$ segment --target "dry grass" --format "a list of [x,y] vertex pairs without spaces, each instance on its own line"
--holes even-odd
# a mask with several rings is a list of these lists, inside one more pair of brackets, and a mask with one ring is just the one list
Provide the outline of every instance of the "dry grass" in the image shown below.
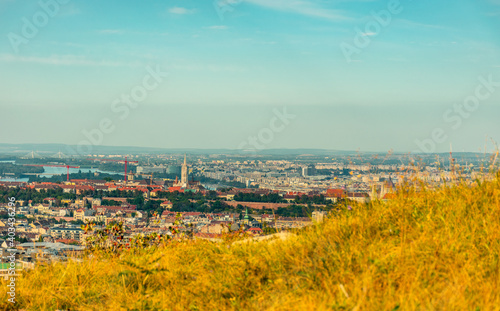
[[[234,244],[209,242],[200,240],[175,243],[155,251],[147,250],[127,252],[115,257],[97,256],[82,263],[56,264],[26,273],[17,283],[17,296],[22,309],[33,310],[315,310],[500,310],[499,266],[500,244],[500,178],[473,186],[461,185],[416,193],[411,190],[401,192],[395,200],[355,206],[352,211],[342,210],[324,224],[311,227],[285,241]],[[3,309],[8,309],[5,284],[0,295],[0,299]]]

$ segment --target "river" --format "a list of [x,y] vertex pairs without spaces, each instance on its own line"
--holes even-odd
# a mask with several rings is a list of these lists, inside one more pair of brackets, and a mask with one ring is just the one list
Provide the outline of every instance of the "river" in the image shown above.
[[[67,175],[67,168],[63,167],[56,167],[44,166],[44,175],[41,176],[49,178],[55,175],[63,175],[61,174]],[[95,172],[107,174],[123,174],[123,172],[119,172],[103,171],[98,169],[92,168],[70,168],[69,171],[70,174],[77,173],[80,171],[83,173],[95,173]],[[0,176],[0,181],[23,182],[28,182],[29,178],[15,178]],[[0,163],[11,163],[15,164],[15,161],[0,161]]]

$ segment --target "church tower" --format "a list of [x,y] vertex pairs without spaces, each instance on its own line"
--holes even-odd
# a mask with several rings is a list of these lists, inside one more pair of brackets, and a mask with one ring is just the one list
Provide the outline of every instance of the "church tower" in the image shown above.
[[181,186],[187,188],[188,186],[188,170],[186,158],[186,154],[185,153],[184,162],[182,165],[181,172]]
[[248,225],[249,225],[250,221],[250,218],[248,214],[248,208],[246,208],[245,215],[243,219],[243,224]]

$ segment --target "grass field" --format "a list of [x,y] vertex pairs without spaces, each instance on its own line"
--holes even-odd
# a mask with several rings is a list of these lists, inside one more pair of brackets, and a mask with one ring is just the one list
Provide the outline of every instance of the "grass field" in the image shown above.
[[[82,263],[56,264],[25,273],[17,282],[18,309],[30,310],[322,310],[500,310],[500,178],[488,182],[418,191],[401,191],[395,200],[384,202],[374,202],[368,205],[354,205],[352,210],[343,209],[333,214],[325,223],[313,226],[285,240],[233,244],[229,243],[216,243],[200,240],[172,243],[161,249],[128,251],[116,256],[97,256]],[[9,309],[6,284],[2,284],[4,289],[0,293],[1,309]]]

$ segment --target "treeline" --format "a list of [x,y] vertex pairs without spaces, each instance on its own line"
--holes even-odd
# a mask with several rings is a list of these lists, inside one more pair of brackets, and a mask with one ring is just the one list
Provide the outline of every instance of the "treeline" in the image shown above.
[[0,175],[4,175],[8,173],[11,174],[15,174],[9,176],[19,177],[24,174],[31,173],[43,173],[44,171],[43,167],[29,166],[16,165],[11,163],[0,163]]
[[[262,195],[253,193],[243,193],[239,192],[234,196],[233,200],[240,202],[251,202],[274,203],[285,203],[288,201],[282,198],[279,194],[274,193],[266,194]],[[311,196],[303,195],[301,196],[295,196],[293,203],[294,202],[298,204],[315,204],[322,205],[330,203],[325,199],[324,195],[317,195]]]
[[319,195],[309,196],[305,195],[299,196],[295,196],[294,202],[300,204],[315,204],[322,205],[330,203],[330,201],[327,201],[324,196],[325,195]]
[[[83,170],[86,168],[91,168],[98,169],[103,171],[116,172],[120,172],[124,171],[124,163],[116,162],[108,162],[94,161],[83,159],[78,159],[68,158],[64,159],[54,158],[44,158],[26,159],[16,158],[16,164],[31,164],[48,165],[56,163],[61,164],[75,166],[80,166]],[[134,173],[136,172],[136,165],[128,165],[128,171]]]
[[243,202],[259,202],[276,203],[280,203],[287,202],[278,194],[274,193],[266,194],[262,195],[253,193],[243,193],[239,192],[234,196],[234,200],[236,201]]
[[35,204],[41,203],[45,203],[42,201],[46,198],[56,198],[56,206],[61,206],[61,201],[65,199],[70,200],[74,200],[78,198],[77,194],[71,193],[64,193],[62,189],[43,189],[39,192],[33,189],[8,188],[4,187],[0,187],[0,203],[9,203],[8,198],[15,197],[17,201],[22,200],[26,201],[32,200]]
[[[5,188],[0,188],[0,203],[7,203],[9,197],[15,197],[17,201],[22,200],[27,201],[32,200],[34,204],[43,203],[45,198],[51,197],[56,199],[54,206],[68,206],[60,201],[67,199],[74,200],[89,197],[100,198],[107,197],[108,199],[100,201],[103,206],[118,206],[122,203],[111,198],[116,197],[127,198],[127,203],[137,206],[137,210],[146,211],[150,217],[153,213],[161,214],[165,209],[160,206],[163,201],[168,200],[173,204],[172,211],[181,212],[224,213],[243,213],[246,208],[240,204],[235,207],[227,205],[224,200],[217,198],[217,193],[214,191],[209,191],[205,196],[201,193],[185,192],[159,192],[157,197],[146,200],[142,191],[128,191],[114,190],[109,192],[97,191],[86,191],[79,195],[72,193],[64,193],[62,189],[43,189],[39,192],[33,189]],[[280,208],[274,212],[275,215],[286,217],[309,217],[312,212],[319,208],[311,206],[313,204],[327,204],[322,195],[310,197],[309,196],[296,197],[297,203],[285,208]],[[280,203],[276,193],[262,196],[257,195],[252,196],[255,200],[258,200],[257,196],[261,197],[259,201],[250,201],[253,202],[273,202]],[[273,214],[272,210],[264,210],[251,210],[251,213],[262,214]],[[330,210],[334,206],[332,204],[319,207],[324,210]],[[248,199],[250,196],[241,196],[240,199]],[[90,207],[89,203],[86,207]]]
[[184,200],[180,200],[173,202],[173,206],[172,211],[181,212],[190,212],[213,213],[235,213],[242,212],[243,208],[232,207],[228,205],[222,200],[209,201],[204,199],[193,202]]
[[292,205],[285,208],[278,208],[275,212],[275,214],[280,216],[283,217],[311,217],[313,211],[318,209],[307,205]]
[[[147,211],[150,216],[155,212],[161,214],[164,209],[160,205],[163,201],[168,200],[173,203],[173,211],[185,212],[192,211],[209,212],[208,206],[202,206],[208,202],[208,201],[217,199],[217,193],[214,191],[210,191],[205,195],[199,192],[198,193],[188,192],[178,192],[180,191],[170,192],[164,191],[158,192],[156,197],[152,197],[150,200],[146,200],[143,192],[137,191],[128,191],[114,190],[109,192],[97,191],[90,191],[83,193],[86,195],[98,198],[108,197],[108,200],[102,200],[103,204],[115,205],[115,201],[111,198],[118,197],[127,198],[128,203],[137,206],[137,210]],[[217,210],[223,210],[223,207]]]
[[[70,179],[77,179],[100,180],[123,180],[124,175],[117,174],[113,174],[101,173],[95,174],[89,171],[83,173],[81,170],[77,173],[70,173]],[[52,175],[51,177],[35,176],[29,176],[29,182],[51,182],[55,183],[59,182],[63,182],[67,180],[67,174],[63,174],[59,175]]]
[[101,200],[101,206],[119,206],[123,203],[121,201],[109,200]]
[[203,176],[204,175],[194,175],[194,179],[201,182],[201,183],[208,184],[214,184],[221,185],[221,184],[225,187],[245,188],[246,186],[245,184],[237,181],[224,181]]

